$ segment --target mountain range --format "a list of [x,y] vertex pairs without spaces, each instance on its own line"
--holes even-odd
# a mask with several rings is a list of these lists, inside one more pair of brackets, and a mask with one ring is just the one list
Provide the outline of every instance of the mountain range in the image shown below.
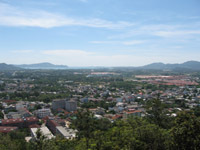
[[189,61],[185,62],[181,64],[170,64],[158,63],[154,63],[140,67],[137,68],[145,69],[149,69],[162,70],[175,70],[179,69],[177,70],[183,69],[196,70],[200,70],[200,62],[196,61]]
[[62,65],[56,65],[46,62],[43,63],[31,64],[15,65],[15,66],[23,69],[68,69],[68,66]]
[[9,70],[19,70],[22,69],[13,65],[9,65],[4,63],[0,63],[0,71],[2,70],[6,71]]
[[[137,69],[154,70],[187,70],[200,71],[200,62],[198,61],[188,61],[181,64],[170,64],[158,63],[154,63],[139,67],[128,67],[131,69]],[[0,70],[12,70],[29,69],[70,69],[72,68],[64,65],[56,65],[49,63],[45,62],[45,63],[32,64],[26,65],[28,64],[18,65],[9,65],[4,63],[0,63]],[[97,68],[98,69],[100,67],[92,67],[93,69]],[[106,68],[108,67],[103,67]],[[124,67],[119,67],[122,68]]]

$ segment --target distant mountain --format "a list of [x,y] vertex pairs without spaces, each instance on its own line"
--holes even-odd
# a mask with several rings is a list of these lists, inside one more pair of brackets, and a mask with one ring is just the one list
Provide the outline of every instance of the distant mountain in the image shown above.
[[196,61],[189,61],[184,63],[183,62],[182,67],[190,69],[200,70],[200,62]]
[[31,64],[16,65],[15,66],[25,69],[68,69],[68,66],[62,65],[56,65],[46,62],[45,63]]
[[138,68],[147,69],[156,69],[160,70],[160,69],[165,67],[166,65],[163,63],[162,63],[158,62],[160,63],[155,63],[149,64]]
[[14,70],[20,70],[22,69],[13,65],[9,65],[4,63],[0,63],[0,71]]
[[[140,69],[147,70],[163,70],[180,71],[200,71],[200,62],[198,61],[188,61],[181,64],[165,64],[160,62],[156,63],[154,63],[139,67],[113,67],[111,68],[118,69],[129,69],[142,70]],[[32,64],[26,65],[28,64],[18,65],[9,65],[4,63],[0,63],[0,71],[3,70],[12,70],[29,69],[78,69],[78,68],[69,67],[64,65],[56,65],[49,63],[45,62],[45,63]],[[108,67],[90,67],[90,69],[105,69]],[[88,67],[80,67],[79,69],[88,69]]]
[[196,61],[187,61],[187,62],[180,64],[170,64],[158,63],[154,63],[140,67],[137,68],[144,69],[148,69],[163,70],[179,70],[183,69],[192,70],[200,70],[200,62]]

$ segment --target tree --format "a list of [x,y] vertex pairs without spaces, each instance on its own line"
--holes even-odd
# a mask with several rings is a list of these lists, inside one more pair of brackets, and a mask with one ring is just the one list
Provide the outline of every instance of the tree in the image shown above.
[[0,134],[0,150],[26,150],[27,148],[27,144],[25,140],[25,134],[21,132],[18,132],[15,131],[11,132],[7,134]]
[[191,111],[183,111],[185,112],[180,112],[176,118],[175,121],[174,125],[171,131],[171,132],[173,139],[173,146],[176,148],[174,149],[183,150],[195,150],[200,149],[200,118],[196,117]]
[[0,119],[3,119],[4,117],[4,115],[0,109]]
[[162,103],[158,98],[156,99],[155,99],[148,101],[146,109],[147,111],[147,119],[152,123],[154,123],[159,126],[163,128],[169,128],[171,125],[171,120],[167,115],[167,111],[165,109],[164,103],[163,105]]
[[78,137],[79,139],[84,138],[85,138],[86,142],[86,147],[88,150],[89,146],[89,140],[92,136],[92,133],[95,129],[95,120],[93,114],[88,111],[90,110],[79,110],[77,114],[77,118],[73,123],[74,127],[78,130]]

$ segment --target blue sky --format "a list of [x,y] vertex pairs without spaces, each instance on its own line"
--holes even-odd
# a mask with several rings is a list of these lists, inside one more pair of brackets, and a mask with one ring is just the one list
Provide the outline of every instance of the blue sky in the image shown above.
[[154,62],[175,63],[181,63],[190,60],[195,60],[200,61],[200,0],[0,0],[0,62],[4,62],[10,64],[27,64],[43,62],[50,62],[56,64],[62,64],[72,66],[140,66]]

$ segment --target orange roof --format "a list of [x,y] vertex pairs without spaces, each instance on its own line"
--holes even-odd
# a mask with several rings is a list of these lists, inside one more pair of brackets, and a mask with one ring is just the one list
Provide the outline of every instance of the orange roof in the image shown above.
[[133,111],[125,111],[126,114],[131,114],[139,112],[143,112],[140,110],[135,110]]
[[117,119],[123,116],[121,115],[116,115],[112,117],[112,121],[113,120]]

